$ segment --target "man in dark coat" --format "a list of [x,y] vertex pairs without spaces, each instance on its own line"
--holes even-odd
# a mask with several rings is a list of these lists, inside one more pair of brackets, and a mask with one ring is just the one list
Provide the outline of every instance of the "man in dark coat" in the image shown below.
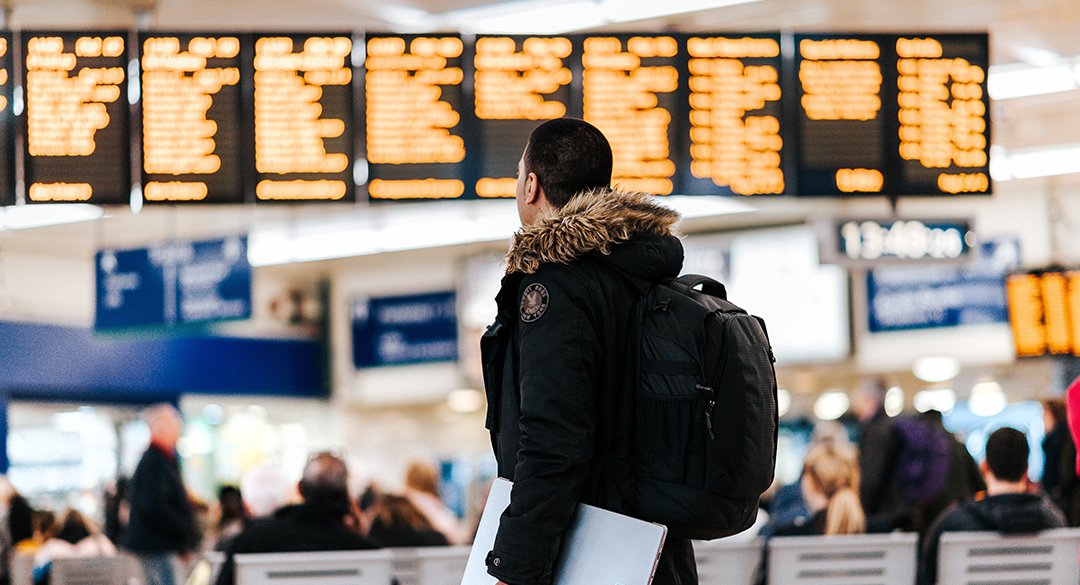
[[123,544],[138,557],[146,573],[148,585],[176,585],[175,558],[177,554],[197,550],[199,538],[195,520],[181,476],[176,446],[181,434],[182,422],[179,414],[173,406],[165,404],[156,406],[148,410],[145,417],[151,436],[151,443],[138,464],[130,485],[130,517]]
[[[578,501],[633,516],[631,462],[634,386],[628,364],[635,302],[654,282],[677,277],[684,257],[680,241],[671,233],[679,214],[652,202],[647,195],[611,190],[612,156],[608,142],[598,129],[580,120],[559,119],[535,128],[518,166],[517,205],[523,228],[514,237],[498,302],[498,317],[482,340],[488,407],[487,427],[491,430],[499,475],[514,481],[510,505],[502,516],[494,547],[487,557],[488,573],[509,585],[548,585],[563,537]],[[653,581],[658,585],[684,585],[698,583],[690,540],[668,537]]]
[[942,533],[949,531],[996,531],[1007,534],[1033,533],[1046,529],[1064,527],[1065,521],[1060,511],[1045,497],[1031,492],[1027,476],[1029,448],[1025,434],[1011,428],[1001,428],[990,435],[986,447],[986,457],[981,467],[987,488],[984,497],[948,509],[930,528],[924,540],[919,571],[919,585],[932,585],[936,582],[939,544]]
[[347,526],[346,519],[350,517],[350,500],[347,486],[348,474],[346,463],[336,456],[328,453],[321,453],[312,457],[305,468],[299,488],[304,503],[282,508],[268,518],[254,520],[231,542],[226,551],[226,559],[216,585],[232,585],[235,581],[234,555],[248,553],[295,552],[362,550],[379,548],[379,544],[360,535],[355,526]]
[[860,435],[859,446],[859,460],[861,475],[860,497],[868,520],[877,525],[910,528],[909,511],[895,482],[895,474],[900,447],[894,420],[887,415],[884,408],[886,388],[882,380],[864,380],[856,391],[853,403],[853,410],[859,422]]

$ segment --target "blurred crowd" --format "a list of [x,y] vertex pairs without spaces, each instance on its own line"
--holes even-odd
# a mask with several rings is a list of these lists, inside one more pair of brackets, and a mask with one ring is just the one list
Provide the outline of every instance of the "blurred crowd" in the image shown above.
[[[101,527],[77,511],[33,510],[27,500],[0,475],[0,543],[9,567],[13,557],[32,558],[32,583],[47,583],[52,559],[116,555],[120,548],[139,558],[149,585],[176,585],[207,551],[222,551],[226,559],[217,584],[233,583],[232,554],[456,545],[471,542],[478,518],[460,519],[441,499],[439,469],[434,461],[416,460],[407,466],[402,489],[392,493],[372,483],[359,494],[350,493],[349,471],[343,457],[329,451],[311,455],[298,485],[288,485],[279,469],[267,464],[249,471],[238,486],[221,486],[216,504],[208,505],[193,498],[182,483],[176,449],[183,421],[171,405],[151,408],[145,416],[152,440],[132,478],[119,480],[106,496],[104,522]],[[1028,480],[1029,442],[1024,433],[1006,426],[988,436],[983,462],[977,463],[963,443],[944,428],[939,411],[891,417],[884,412],[885,386],[877,381],[867,381],[856,392],[852,409],[858,424],[846,425],[833,421],[816,424],[798,482],[773,489],[763,501],[757,531],[766,538],[800,535],[833,535],[899,531],[917,532],[921,538],[919,585],[935,584],[937,545],[942,532],[980,530],[1019,534],[1080,524],[1080,461],[1076,446],[1080,420],[1080,378],[1067,391],[1072,402],[1057,398],[1042,401],[1046,434],[1041,446],[1045,463],[1038,483]]]

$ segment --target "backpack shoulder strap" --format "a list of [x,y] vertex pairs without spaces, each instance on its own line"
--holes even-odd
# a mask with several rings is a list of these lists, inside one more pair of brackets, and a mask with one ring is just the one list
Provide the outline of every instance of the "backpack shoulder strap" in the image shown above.
[[727,300],[727,296],[726,287],[719,282],[707,276],[690,274],[679,277],[672,283],[672,287],[677,289],[684,293],[701,285],[703,293],[725,300]]

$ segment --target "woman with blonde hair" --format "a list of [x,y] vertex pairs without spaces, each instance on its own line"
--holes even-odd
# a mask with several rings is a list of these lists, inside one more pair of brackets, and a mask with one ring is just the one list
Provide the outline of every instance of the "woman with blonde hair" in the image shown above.
[[443,501],[439,492],[439,482],[438,469],[433,461],[421,459],[414,459],[408,466],[405,478],[405,498],[423,514],[434,529],[444,535],[450,544],[463,544],[465,540],[459,520]]
[[827,442],[814,445],[806,455],[801,483],[801,490],[811,516],[805,522],[780,527],[775,531],[775,536],[860,534],[866,532],[867,522],[859,497],[860,478],[857,452],[852,446],[840,443]]

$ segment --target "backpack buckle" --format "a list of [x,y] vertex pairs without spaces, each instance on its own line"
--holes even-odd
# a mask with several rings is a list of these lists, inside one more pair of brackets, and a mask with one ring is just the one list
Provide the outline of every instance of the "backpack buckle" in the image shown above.
[[657,310],[665,312],[669,310],[671,299],[669,298],[665,298],[657,301],[652,310],[656,311]]

